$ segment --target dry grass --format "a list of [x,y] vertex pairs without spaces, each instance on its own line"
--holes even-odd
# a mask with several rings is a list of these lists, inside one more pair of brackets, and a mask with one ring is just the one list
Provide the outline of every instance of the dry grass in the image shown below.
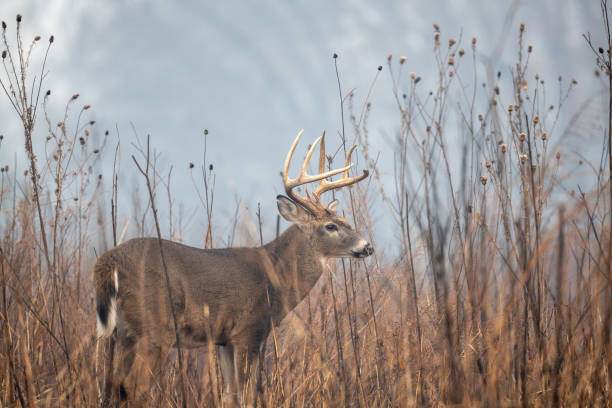
[[[438,73],[435,91],[425,90],[419,76],[403,71],[405,59],[388,58],[398,112],[398,131],[392,151],[381,153],[395,159],[394,190],[385,190],[368,139],[369,102],[354,113],[352,94],[339,96],[347,104],[349,133],[342,129],[342,154],[354,139],[362,146],[368,166],[375,171],[369,183],[346,192],[347,217],[372,238],[376,229],[372,207],[386,206],[397,227],[396,251],[379,251],[365,262],[339,261],[268,340],[258,403],[267,406],[609,406],[612,383],[612,212],[610,129],[607,125],[599,163],[590,163],[592,181],[575,180],[575,159],[568,156],[572,133],[560,128],[563,107],[576,81],[549,81],[559,96],[554,102],[545,99],[548,83],[528,71],[531,47],[523,44],[525,27],[519,26],[517,62],[509,72],[497,74],[487,65],[484,89],[477,73],[475,38],[463,50],[461,42],[441,38],[437,26],[434,35],[434,59]],[[113,158],[94,142],[95,124],[86,120],[87,104],[74,113],[78,95],[68,100],[64,117],[58,122],[46,117],[47,96],[42,95],[48,135],[44,151],[35,154],[32,139],[43,75],[35,76],[28,62],[31,48],[22,43],[18,16],[16,48],[9,48],[5,28],[2,33],[8,54],[3,54],[5,95],[22,122],[29,168],[23,176],[8,168],[2,168],[0,199],[1,221],[0,406],[98,406],[102,402],[108,343],[95,341],[91,264],[87,248],[106,248],[103,178],[94,172],[99,157]],[[220,406],[220,377],[211,347],[184,352],[182,363],[186,391],[179,388],[181,373],[173,354],[166,367],[165,392],[151,391],[151,406]],[[204,166],[205,186],[200,194],[209,225],[213,222],[214,174]],[[609,92],[610,54],[595,49],[604,89]],[[141,233],[153,226],[150,200],[145,209],[134,206]],[[116,177],[113,173],[112,237],[118,241]],[[152,177],[169,188],[170,178]],[[453,114],[460,119],[461,126],[449,125]],[[584,140],[601,137],[595,128]],[[206,247],[215,243],[209,227]],[[391,260],[390,252],[402,254]]]

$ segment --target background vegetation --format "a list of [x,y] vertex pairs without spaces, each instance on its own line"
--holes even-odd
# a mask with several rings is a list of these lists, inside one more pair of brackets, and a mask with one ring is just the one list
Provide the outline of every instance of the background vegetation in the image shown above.
[[[398,251],[379,250],[365,261],[337,261],[306,299],[269,337],[258,403],[265,406],[414,406],[465,405],[496,406],[609,406],[612,383],[611,327],[612,317],[612,152],[611,148],[612,96],[604,128],[581,126],[581,116],[600,107],[587,100],[576,113],[562,111],[577,80],[541,77],[528,69],[533,47],[524,43],[525,25],[515,28],[517,60],[508,70],[496,72],[492,63],[483,66],[476,60],[477,39],[459,40],[441,36],[439,26],[433,25],[433,76],[438,84],[434,91],[422,89],[421,77],[403,70],[405,57],[389,56],[384,75],[391,75],[397,108],[397,131],[392,152],[370,152],[368,118],[373,105],[355,106],[353,93],[338,89],[343,114],[337,153],[329,159],[342,161],[350,144],[359,143],[365,164],[374,171],[371,179],[344,192],[346,217],[373,240],[377,222],[371,208],[383,205],[396,226],[393,242]],[[78,94],[70,98],[60,119],[48,117],[50,94],[44,87],[46,56],[53,45],[53,37],[22,42],[20,15],[16,18],[16,45],[10,46],[8,24],[2,23],[3,104],[20,118],[29,164],[24,174],[8,166],[1,168],[0,208],[1,212],[0,401],[1,406],[98,406],[102,400],[108,343],[95,340],[90,248],[106,249],[125,239],[127,212],[141,235],[153,233],[152,207],[160,201],[167,202],[167,212],[160,215],[166,238],[181,239],[180,216],[174,213],[170,171],[157,166],[159,154],[151,153],[151,195],[118,196],[118,168],[104,177],[96,170],[100,160],[114,160],[118,147],[106,143],[108,132],[102,137]],[[167,387],[151,389],[152,406],[220,406],[220,377],[212,346],[184,354],[180,370],[172,354],[165,371]],[[258,212],[249,220],[236,214],[229,232],[213,235],[215,172],[205,158],[198,171],[192,164],[194,181],[208,227],[205,238],[207,248],[233,242],[242,229],[262,230]],[[610,96],[611,45],[608,4],[601,2],[606,45],[593,44],[587,35],[585,45],[593,48],[601,90]],[[388,189],[376,167],[379,161],[393,159],[395,164],[393,189]],[[131,147],[137,155],[150,153],[148,144]],[[43,151],[34,151],[36,137],[46,137]],[[575,177],[577,167],[588,168],[589,179]],[[597,162],[585,159],[592,148],[601,153]],[[40,66],[29,62],[35,52],[43,53]],[[177,384],[185,377],[185,391]]]

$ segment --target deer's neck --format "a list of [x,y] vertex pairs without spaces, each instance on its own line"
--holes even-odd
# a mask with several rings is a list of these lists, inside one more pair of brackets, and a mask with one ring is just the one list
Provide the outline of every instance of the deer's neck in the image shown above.
[[[271,277],[272,284],[275,288],[275,301],[284,303],[281,306],[283,316],[297,305],[309,292],[319,279],[323,271],[325,260],[312,244],[306,235],[294,224],[275,240],[264,246],[273,267],[273,273],[277,276]],[[275,278],[279,278],[277,282],[273,282]]]

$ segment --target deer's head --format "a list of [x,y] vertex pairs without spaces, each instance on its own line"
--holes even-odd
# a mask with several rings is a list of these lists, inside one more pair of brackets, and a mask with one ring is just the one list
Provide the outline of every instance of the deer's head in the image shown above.
[[[306,234],[317,251],[324,257],[349,257],[362,258],[373,254],[373,249],[369,242],[360,236],[351,226],[345,218],[335,212],[338,203],[335,199],[328,205],[323,204],[320,198],[322,193],[356,183],[366,178],[369,174],[367,170],[363,170],[363,174],[356,177],[348,177],[348,171],[354,164],[349,162],[356,145],[349,150],[344,167],[339,169],[325,171],[325,146],[324,141],[325,133],[313,143],[307,154],[298,177],[294,180],[288,177],[289,164],[302,134],[302,129],[298,134],[286,158],[282,175],[287,197],[280,195],[276,198],[280,214],[287,220],[295,224]],[[320,142],[319,174],[315,175],[307,174],[308,163],[316,147]],[[311,196],[306,190],[306,197],[302,197],[293,191],[295,187],[316,181],[320,181]],[[342,174],[341,179],[334,181],[327,181],[326,179],[338,174]]]

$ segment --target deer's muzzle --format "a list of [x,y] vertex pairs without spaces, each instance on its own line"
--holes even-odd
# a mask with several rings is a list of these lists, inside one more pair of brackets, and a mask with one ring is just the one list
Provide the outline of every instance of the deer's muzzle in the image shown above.
[[366,245],[359,251],[353,251],[353,256],[356,258],[364,258],[369,256],[373,254],[374,250],[370,243],[366,243]]

